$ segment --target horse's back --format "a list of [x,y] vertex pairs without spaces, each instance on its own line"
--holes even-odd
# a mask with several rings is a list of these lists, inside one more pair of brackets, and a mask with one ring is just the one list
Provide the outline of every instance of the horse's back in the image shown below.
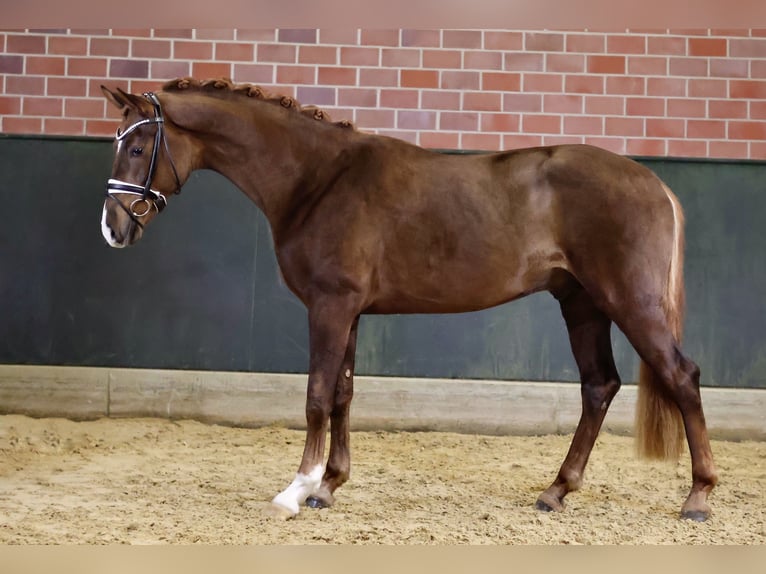
[[354,289],[364,293],[366,311],[384,313],[465,311],[493,306],[550,287],[551,278],[561,270],[577,275],[579,269],[621,264],[616,253],[627,251],[656,208],[658,180],[650,171],[634,161],[591,146],[559,146],[522,149],[492,154],[454,155],[436,153],[387,138],[359,138],[360,145],[345,152],[346,171],[334,179],[334,186],[301,229],[309,241],[302,249],[305,268],[318,272],[317,260],[328,277],[345,276]]

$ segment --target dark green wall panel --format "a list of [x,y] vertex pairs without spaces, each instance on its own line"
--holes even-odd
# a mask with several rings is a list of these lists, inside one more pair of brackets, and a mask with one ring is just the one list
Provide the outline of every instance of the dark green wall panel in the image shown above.
[[[283,285],[277,269],[267,222],[260,212],[225,179],[211,172],[197,172],[135,247],[121,250],[108,249],[100,234],[101,194],[111,165],[112,144],[106,141],[1,137],[0,142],[0,198],[4,210],[0,234],[0,363],[119,366],[217,370],[306,372],[308,344],[305,309]],[[705,385],[766,387],[766,274],[764,222],[766,218],[766,164],[751,162],[711,162],[656,160],[643,160],[678,193],[687,214],[687,297],[686,350],[701,365]],[[361,321],[357,371],[361,373],[393,375],[575,381],[577,374],[557,305],[548,294],[540,294],[494,309],[470,314],[364,317]],[[615,328],[615,354],[624,380],[634,379],[638,358]]]
[[687,224],[686,276],[687,290],[686,350],[696,359],[708,383],[725,386],[766,387],[766,241],[766,163],[681,162],[646,161],[677,193],[685,209]]

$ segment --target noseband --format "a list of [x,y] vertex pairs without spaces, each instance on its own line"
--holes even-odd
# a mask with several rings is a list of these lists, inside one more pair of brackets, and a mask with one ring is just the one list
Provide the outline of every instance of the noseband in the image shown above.
[[[106,197],[114,200],[130,217],[138,226],[143,228],[143,224],[137,219],[146,215],[153,209],[160,213],[168,203],[164,194],[151,188],[152,181],[156,170],[158,154],[161,145],[164,145],[166,153],[176,181],[176,191],[180,192],[181,184],[168,145],[163,129],[164,121],[160,102],[154,93],[150,92],[142,94],[153,106],[155,117],[141,120],[131,125],[123,132],[117,131],[116,140],[120,143],[131,133],[141,126],[155,123],[157,127],[148,172],[144,185],[142,186],[116,179],[109,179],[106,188]],[[128,208],[118,201],[114,194],[126,194],[139,196],[133,200]],[[144,209],[140,210],[141,205]]]

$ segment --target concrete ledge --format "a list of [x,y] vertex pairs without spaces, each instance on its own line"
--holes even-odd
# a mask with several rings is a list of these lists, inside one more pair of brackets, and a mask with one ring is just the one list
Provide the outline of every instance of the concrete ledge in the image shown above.
[[[274,424],[304,429],[305,375],[76,367],[0,365],[0,414],[25,414],[37,417],[64,417],[77,420],[105,417],[131,417],[148,416],[178,419],[193,419],[210,423],[254,427]],[[352,408],[352,429],[357,430],[430,430],[490,434],[544,434],[573,432],[580,415],[579,385],[570,383],[515,382],[493,381],[396,378],[359,376],[355,378],[355,396]],[[766,390],[703,388],[702,394],[709,431],[713,438],[766,440]],[[632,433],[636,386],[626,384],[613,402],[604,424],[604,430],[618,434]]]
[[0,365],[0,414],[18,413],[41,417],[50,416],[63,416],[74,419],[91,419],[108,415],[109,396],[108,391],[108,370],[83,367],[56,367],[34,366]]

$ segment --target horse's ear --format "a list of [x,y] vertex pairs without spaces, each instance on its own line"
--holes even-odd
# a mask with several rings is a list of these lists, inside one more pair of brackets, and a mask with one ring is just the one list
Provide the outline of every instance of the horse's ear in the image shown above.
[[105,97],[110,103],[116,107],[121,110],[130,105],[128,102],[123,96],[123,92],[119,89],[117,92],[113,92],[103,85],[101,85],[101,90]]
[[117,87],[116,91],[112,91],[101,84],[101,89],[107,100],[119,109],[132,108],[138,111],[148,110],[152,107],[146,100],[145,98],[128,93]]

